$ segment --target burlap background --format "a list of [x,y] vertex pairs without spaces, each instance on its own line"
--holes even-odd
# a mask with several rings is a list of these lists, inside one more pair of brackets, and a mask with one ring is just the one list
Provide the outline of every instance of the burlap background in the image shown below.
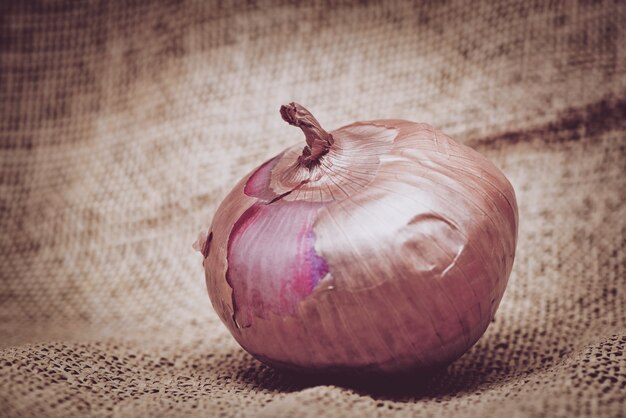
[[[626,205],[626,5],[617,1],[529,1],[416,3],[402,2],[153,2],[49,2],[0,5],[0,415],[6,416],[388,416],[619,416],[626,409],[626,288],[625,269]],[[426,383],[414,378],[381,388],[343,386],[277,373],[254,360],[237,346],[210,308],[199,255],[190,246],[232,185],[252,167],[303,137],[279,119],[279,105],[293,99],[309,107],[328,129],[364,119],[394,117],[428,122],[487,154],[509,177],[517,191],[521,225],[516,264],[495,323],[468,354]]]

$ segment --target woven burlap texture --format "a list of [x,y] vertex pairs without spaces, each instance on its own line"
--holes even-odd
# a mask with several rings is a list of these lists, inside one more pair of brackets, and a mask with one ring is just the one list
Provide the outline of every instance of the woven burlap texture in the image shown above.
[[[430,416],[434,417],[619,416],[626,410],[626,243],[626,2],[538,1],[467,2],[462,0],[442,2],[185,2],[2,2],[0,13],[0,416],[242,416],[295,417]],[[207,227],[219,202],[242,175],[287,146],[303,141],[302,135],[279,119],[278,106],[291,100],[304,104],[329,130],[360,119],[399,118],[427,122],[487,155],[506,173],[516,190],[520,212],[518,250],[512,276],[496,318],[484,336],[465,356],[426,382],[418,377],[374,387],[311,380],[271,370],[240,349],[214,314],[207,296],[200,256],[190,248],[199,231]]]

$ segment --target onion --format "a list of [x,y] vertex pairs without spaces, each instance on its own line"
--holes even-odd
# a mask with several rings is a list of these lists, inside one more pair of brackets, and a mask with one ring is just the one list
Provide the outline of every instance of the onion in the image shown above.
[[238,183],[218,208],[208,233],[201,236],[194,247],[202,251],[208,291],[214,309],[243,348],[263,362],[278,367],[313,372],[376,372],[423,371],[446,365],[466,352],[482,335],[493,318],[506,286],[513,264],[517,234],[518,214],[514,190],[503,174],[483,156],[428,125],[401,120],[379,120],[355,123],[327,133],[305,107],[292,103],[281,108],[282,119],[304,131],[307,146],[292,146],[251,172]]

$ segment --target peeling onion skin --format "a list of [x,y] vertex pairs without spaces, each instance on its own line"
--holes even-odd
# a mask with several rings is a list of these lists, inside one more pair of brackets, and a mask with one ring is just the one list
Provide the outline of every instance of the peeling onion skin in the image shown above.
[[203,252],[208,293],[216,312],[242,347],[258,359],[276,367],[316,373],[390,373],[431,370],[446,365],[462,355],[480,338],[494,317],[512,269],[517,238],[518,212],[514,190],[502,172],[478,152],[457,142],[428,125],[401,120],[379,120],[355,123],[327,133],[307,110],[293,102],[280,108],[284,120],[304,130],[307,146],[292,146],[251,172],[238,183],[218,208],[208,234],[202,235],[195,247]]

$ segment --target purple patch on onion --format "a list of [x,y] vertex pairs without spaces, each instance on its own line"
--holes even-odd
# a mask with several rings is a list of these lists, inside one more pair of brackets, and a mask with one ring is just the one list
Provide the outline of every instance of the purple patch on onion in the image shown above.
[[329,271],[326,261],[316,253],[313,226],[317,212],[321,205],[317,203],[295,202],[280,202],[270,205],[258,203],[246,210],[233,227],[228,243],[228,261],[227,280],[233,291],[236,323],[242,327],[249,326],[253,317],[268,318],[271,313],[277,315],[293,315],[297,310],[298,304],[311,293],[317,284]]
[[245,194],[252,197],[257,197],[263,200],[270,201],[277,196],[271,191],[269,186],[271,177],[271,172],[282,154],[280,154],[275,157],[267,161],[263,164],[250,176],[245,185],[244,190]]

